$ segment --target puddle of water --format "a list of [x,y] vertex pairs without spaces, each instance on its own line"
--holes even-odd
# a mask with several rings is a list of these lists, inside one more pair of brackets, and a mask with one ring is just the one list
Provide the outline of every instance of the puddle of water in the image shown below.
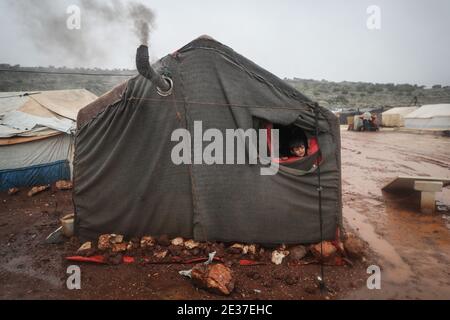
[[[354,299],[446,299],[450,299],[450,273],[447,268],[450,263],[450,233],[441,214],[435,214],[425,215],[420,213],[420,199],[417,193],[397,195],[384,194],[384,204],[376,210],[372,205],[370,212],[361,213],[357,210],[344,205],[344,216],[349,225],[358,231],[361,238],[368,242],[370,246],[379,256],[382,270],[382,290],[370,290],[364,287],[358,290],[348,297]],[[448,203],[450,199],[444,196],[441,202]]]
[[349,207],[344,206],[345,217],[352,228],[356,230],[361,238],[367,242],[368,242],[372,250],[374,250],[381,259],[381,263],[383,268],[383,277],[385,281],[396,283],[403,283],[409,279],[412,274],[412,270],[404,261],[391,244],[376,233],[373,225],[368,222],[366,217],[355,210]]

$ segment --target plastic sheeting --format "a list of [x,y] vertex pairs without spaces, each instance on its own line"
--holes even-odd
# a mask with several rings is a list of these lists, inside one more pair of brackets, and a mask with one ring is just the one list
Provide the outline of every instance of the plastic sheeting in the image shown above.
[[41,117],[29,114],[19,111],[11,111],[4,116],[0,121],[0,124],[12,130],[9,133],[5,128],[3,137],[10,137],[16,135],[16,132],[24,133],[28,131],[43,129],[52,129],[59,132],[70,133],[70,131],[75,129],[75,122],[71,120],[67,119],[62,119],[45,117]]
[[66,134],[59,135],[40,140],[24,143],[0,146],[0,170],[16,169],[56,162],[62,160],[69,160],[71,150],[73,147],[73,137]]
[[84,89],[76,89],[74,90],[65,90],[34,92],[29,93],[23,92],[6,92],[0,93],[0,138],[7,138],[17,136],[35,136],[51,134],[57,132],[61,132],[68,133],[76,127],[75,122],[79,110],[97,98],[94,94]]
[[[94,103],[80,111],[77,122],[79,126],[75,143],[74,176],[75,232],[83,239],[93,239],[103,233],[120,233],[126,236],[161,235],[192,237],[198,240],[235,241],[266,243],[307,243],[320,241],[317,181],[317,170],[308,170],[314,161],[308,158],[282,167],[276,175],[263,177],[260,173],[261,165],[175,165],[171,159],[171,152],[175,143],[170,141],[172,132],[179,128],[187,129],[193,137],[194,121],[202,121],[204,130],[214,127],[224,133],[226,129],[253,129],[255,120],[259,119],[282,125],[295,124],[304,129],[308,136],[314,136],[315,127],[314,106],[310,100],[281,80],[225,46],[213,40],[197,39],[175,53],[162,59],[159,63],[163,71],[170,75],[174,83],[173,95],[166,97],[159,96],[151,82],[141,76],[129,80],[121,95],[111,91],[113,98]],[[334,239],[342,216],[340,164],[340,135],[338,119],[329,110],[319,107],[319,142],[323,160],[321,164],[323,229],[325,239]],[[117,101],[106,106],[104,101]]]
[[0,170],[0,191],[4,191],[13,187],[27,187],[50,184],[56,181],[70,179],[70,173],[69,162],[66,160],[61,160],[52,163],[37,165],[25,168],[6,170]]

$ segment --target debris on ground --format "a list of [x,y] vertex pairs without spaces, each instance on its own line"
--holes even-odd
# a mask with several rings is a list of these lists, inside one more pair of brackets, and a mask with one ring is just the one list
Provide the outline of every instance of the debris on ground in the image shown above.
[[122,243],[124,238],[123,235],[120,235],[112,234],[109,236],[111,236],[110,240],[112,244],[118,244]]
[[[114,265],[135,263],[142,266],[149,265],[194,265],[193,269],[178,271],[179,274],[190,278],[194,286],[221,295],[230,295],[235,287],[235,283],[241,272],[247,281],[253,281],[266,288],[273,288],[277,282],[289,287],[296,286],[301,282],[302,276],[283,268],[266,275],[260,269],[272,264],[279,265],[284,264],[288,269],[293,266],[300,265],[319,264],[320,244],[310,245],[281,245],[273,251],[260,245],[235,243],[229,244],[218,242],[198,242],[192,239],[185,239],[181,237],[170,238],[165,235],[157,237],[149,236],[129,239],[117,234],[103,234],[98,239],[98,243],[88,242],[82,244],[77,251],[77,255],[66,257],[68,261],[87,262]],[[323,254],[326,259],[328,266],[336,266],[353,265],[349,258],[354,257],[353,253],[345,256],[343,244],[338,241],[323,241]],[[248,289],[245,294],[259,289]],[[102,252],[98,255],[97,247]],[[201,255],[209,255],[208,259]],[[245,271],[239,267],[246,267]],[[240,273],[235,274],[240,269]]]
[[174,238],[171,242],[172,245],[177,246],[182,246],[184,243],[184,239],[181,237],[176,237],[178,238]]
[[261,261],[258,261],[246,259],[242,259],[240,260],[239,261],[239,265],[242,266],[251,266],[260,265],[264,265],[265,263]]
[[[106,250],[110,249],[115,250],[117,252],[123,248],[127,249],[127,244],[122,245],[123,241],[123,237],[122,235],[110,234],[104,234],[99,237],[98,242],[98,249],[101,250]],[[116,245],[121,244],[121,247]]]
[[168,246],[172,243],[171,242],[168,236],[166,235],[161,235],[161,236],[157,238],[157,244],[161,245],[162,246]]
[[320,243],[310,246],[310,249],[314,256],[318,259],[324,258],[322,259],[327,260],[328,260],[334,256],[336,254],[337,250],[336,246],[335,246],[329,241],[322,241],[324,242]]
[[87,257],[94,255],[96,252],[96,250],[92,244],[93,243],[89,241],[82,244],[77,251],[77,254]]
[[271,260],[274,264],[279,265],[282,263],[284,258],[288,256],[290,252],[286,250],[282,250],[278,249],[278,250],[273,250]]
[[357,259],[361,258],[364,254],[365,250],[365,247],[364,242],[353,234],[349,233],[347,233],[347,237],[344,241],[344,245],[345,251],[350,258]]
[[225,295],[229,295],[234,290],[235,282],[233,277],[232,270],[223,264],[220,263],[216,264],[198,264],[194,266],[191,273],[193,284],[198,287],[203,288],[211,292],[218,294]]
[[44,185],[42,186],[38,186],[32,187],[30,191],[28,192],[28,196],[31,197],[37,194],[49,189],[50,187],[50,185]]
[[62,227],[62,232],[65,236],[69,238],[73,236],[74,232],[74,218],[75,218],[74,214],[69,214],[67,215],[66,215],[62,218],[60,220]]
[[190,250],[194,249],[199,247],[200,243],[195,241],[191,239],[186,241],[185,240],[184,245],[185,247]]
[[156,240],[153,237],[149,236],[145,236],[141,238],[140,243],[141,248],[145,248],[152,247],[156,244]]
[[47,237],[45,241],[48,244],[59,244],[64,242],[65,240],[65,238],[62,231],[62,226],[61,226],[51,233]]
[[9,196],[17,194],[20,190],[21,189],[17,188],[13,187],[15,188],[9,188],[8,191],[8,195],[11,195]]
[[438,200],[437,202],[436,200],[436,211],[439,213],[444,213],[442,214],[450,213],[450,206],[449,206],[442,202]]
[[231,245],[227,250],[228,253],[233,254],[246,254],[248,249],[242,244],[236,243],[232,245]]
[[127,250],[128,244],[129,243],[120,242],[122,243],[114,243],[112,246],[112,252],[123,252]]
[[110,237],[109,233],[104,235],[101,235],[98,240],[98,249],[101,250],[106,250],[110,248],[111,248]]
[[83,243],[77,251],[77,253],[78,253],[88,250],[92,249],[92,242],[88,241],[88,242]]
[[294,261],[299,261],[303,259],[306,255],[308,252],[305,246],[299,245],[292,247],[289,250],[290,254],[289,255],[289,260]]
[[73,183],[70,181],[64,180],[60,180],[56,182],[55,185],[58,190],[71,190],[73,187]]
[[168,250],[162,250],[164,251],[155,252],[154,255],[157,259],[163,259],[167,256]]

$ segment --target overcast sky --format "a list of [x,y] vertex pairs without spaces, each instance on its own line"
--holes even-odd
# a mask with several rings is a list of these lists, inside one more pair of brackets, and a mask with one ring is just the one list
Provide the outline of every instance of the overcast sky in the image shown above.
[[[217,1],[207,0],[173,1],[161,0],[140,0],[154,10],[156,17],[156,27],[151,36],[151,48],[153,57],[160,57],[172,52],[202,34],[207,34],[237,51],[278,76],[320,79],[335,81],[354,81],[408,83],[430,85],[437,84],[450,85],[450,0],[341,0],[289,1],[237,0]],[[32,41],[30,30],[24,27],[23,18],[38,11],[32,8],[27,12],[11,5],[12,0],[0,0],[0,63],[20,64],[26,66],[48,65],[120,68],[133,68],[135,50],[139,42],[127,26],[114,27],[93,21],[83,21],[84,13],[81,14],[81,32],[91,33],[90,39],[105,49],[102,54],[97,54],[95,58],[78,61],[64,55],[56,48],[45,48],[42,44],[38,46]],[[53,4],[51,10],[46,8],[37,20],[34,15],[32,25],[37,26],[48,19],[46,12],[61,15],[63,21],[67,18],[66,9],[69,4],[77,4],[78,0],[48,0]],[[368,30],[367,21],[370,15],[366,11],[371,4],[380,7],[381,26],[380,30]],[[13,0],[17,2],[39,4],[39,0]],[[66,28],[64,22],[60,28]]]

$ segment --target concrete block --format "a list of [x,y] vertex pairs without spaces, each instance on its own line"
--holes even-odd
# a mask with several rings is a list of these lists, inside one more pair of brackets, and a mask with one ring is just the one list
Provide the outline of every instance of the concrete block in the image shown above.
[[421,212],[425,214],[431,214],[435,213],[436,208],[435,201],[435,193],[433,192],[428,192],[424,191],[422,192],[421,193]]
[[443,185],[442,181],[415,181],[414,184],[414,190],[420,191],[431,192],[438,192],[442,191]]

